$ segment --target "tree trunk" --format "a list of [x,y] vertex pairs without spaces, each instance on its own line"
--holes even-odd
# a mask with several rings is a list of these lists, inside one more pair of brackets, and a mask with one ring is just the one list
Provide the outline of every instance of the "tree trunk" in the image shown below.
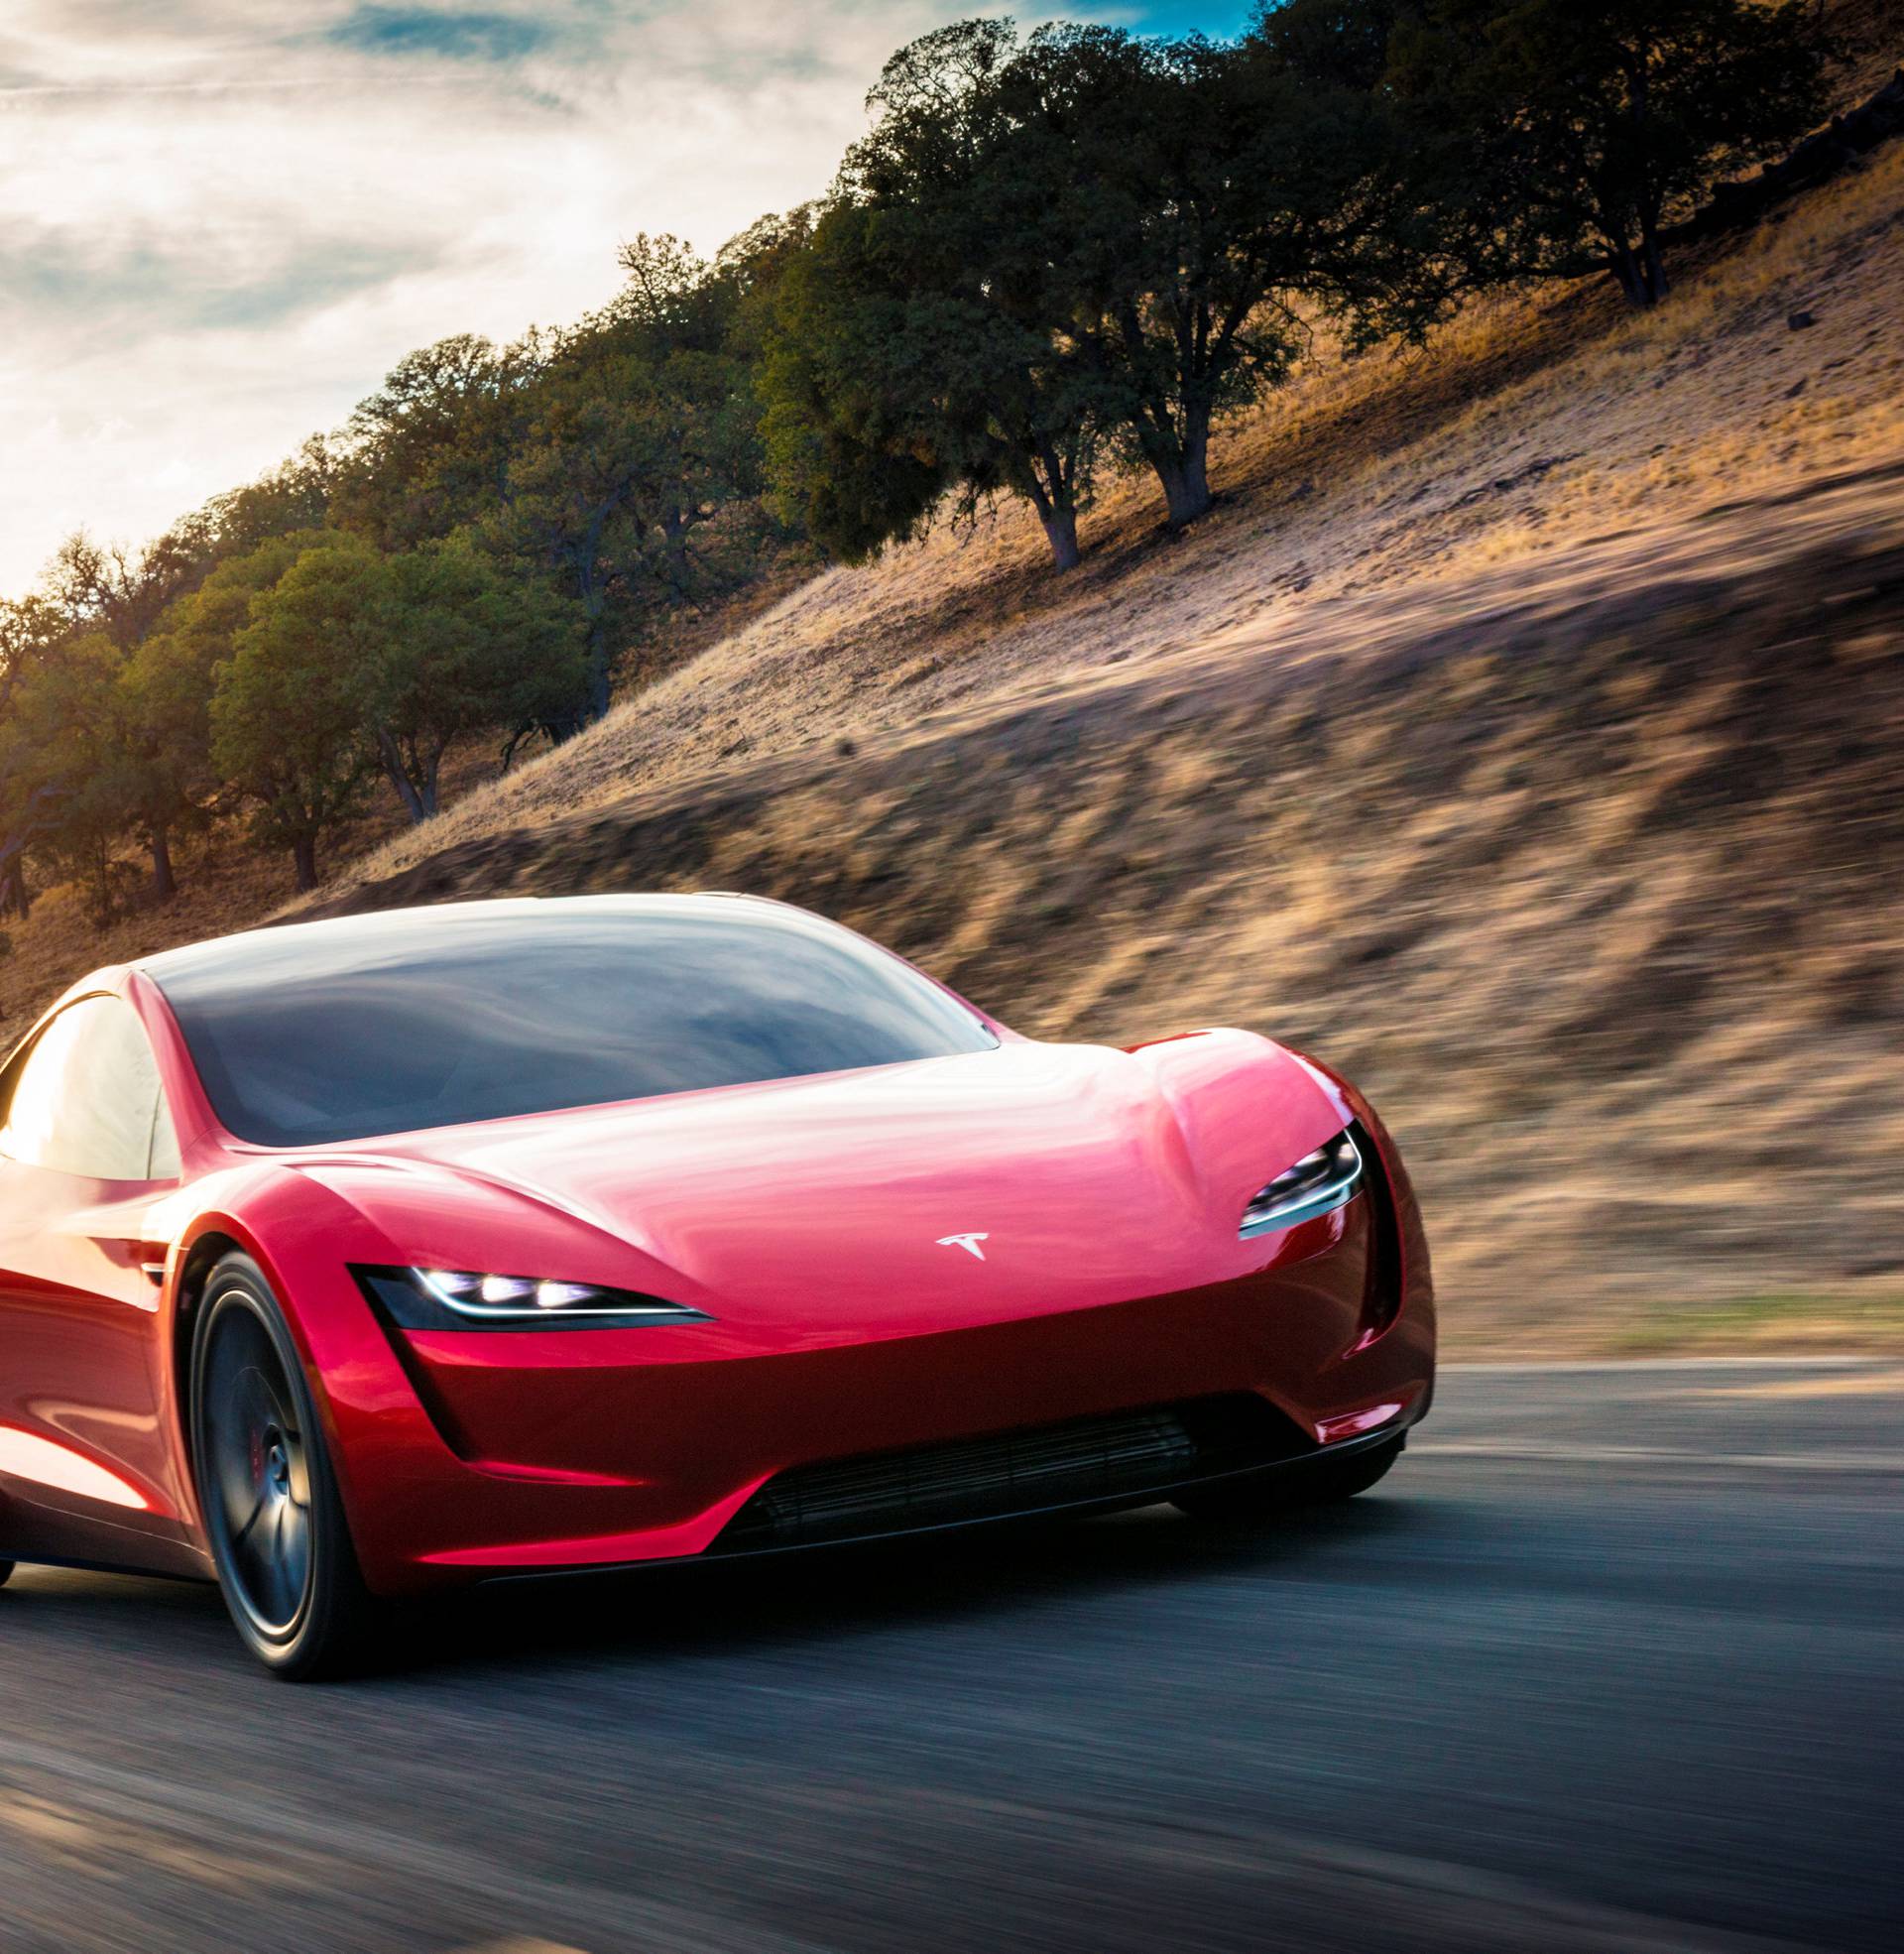
[[1077,531],[1077,511],[1067,506],[1062,508],[1048,507],[1040,509],[1040,519],[1051,550],[1054,566],[1060,572],[1075,568],[1082,559]]
[[[1179,330],[1176,369],[1168,388],[1149,387],[1130,420],[1141,452],[1154,470],[1165,495],[1168,526],[1175,531],[1207,514],[1213,503],[1207,472],[1214,386],[1205,331]],[[1127,359],[1140,365],[1143,355],[1143,325],[1134,307],[1126,305],[1119,318]]]
[[33,899],[27,876],[26,852],[35,840],[49,832],[50,822],[45,810],[55,806],[63,794],[62,789],[42,785],[30,793],[18,826],[10,833],[0,834],[0,915],[13,914],[24,919],[29,916]]
[[315,864],[315,834],[305,833],[296,837],[293,844],[296,889],[300,893],[310,892],[318,886]]
[[376,741],[380,764],[413,825],[420,824],[434,808],[425,808],[422,798],[404,764],[402,752],[396,740],[384,726],[376,728]]
[[591,512],[583,539],[569,554],[578,599],[582,602],[588,621],[585,643],[588,667],[588,690],[583,706],[583,723],[602,719],[609,709],[610,680],[605,618],[606,592],[598,589],[597,578],[602,538],[607,520],[619,504],[620,496],[599,505]]
[[606,716],[610,706],[610,680],[605,620],[598,614],[590,619],[587,638],[588,677],[589,687],[587,705],[589,718],[598,721]]
[[1078,512],[1076,470],[1067,471],[1063,453],[1048,439],[1038,439],[1031,444],[1031,455],[1021,483],[1036,511],[1050,546],[1055,569],[1061,572],[1076,567],[1082,557],[1077,535]]
[[[1607,256],[1608,269],[1628,304],[1636,309],[1646,309],[1657,302],[1649,269],[1638,252],[1625,243],[1609,248]],[[1655,244],[1654,256],[1657,261],[1657,248]]]
[[1211,411],[1200,403],[1186,403],[1183,413],[1183,433],[1161,431],[1155,423],[1147,423],[1140,431],[1141,445],[1165,493],[1168,527],[1180,529],[1209,512],[1213,501],[1207,470]]
[[1170,455],[1154,455],[1151,462],[1166,496],[1167,524],[1172,529],[1183,528],[1207,512],[1212,504],[1205,459],[1201,454],[1193,458],[1186,451]]
[[439,748],[426,757],[423,767],[424,776],[419,792],[419,795],[426,817],[432,818],[438,813],[440,805],[439,791],[439,779],[442,750]]
[[152,863],[152,887],[154,900],[161,904],[170,903],[177,896],[177,884],[171,856],[169,830],[162,826],[153,828],[150,838],[150,851]]
[[1642,252],[1641,267],[1647,294],[1645,304],[1650,306],[1660,305],[1668,295],[1669,287],[1661,253],[1656,223],[1649,216],[1642,224]]
[[685,600],[690,582],[690,566],[687,551],[689,525],[683,512],[670,506],[663,514],[660,522],[664,550],[669,567],[669,577],[675,596]]

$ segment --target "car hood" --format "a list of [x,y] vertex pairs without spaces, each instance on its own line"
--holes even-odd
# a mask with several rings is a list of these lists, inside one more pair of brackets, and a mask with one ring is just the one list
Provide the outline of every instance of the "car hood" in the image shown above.
[[1250,1033],[1211,1031],[1130,1050],[1011,1039],[984,1052],[446,1129],[301,1161],[383,1230],[394,1262],[621,1282],[732,1317],[825,1328],[847,1318],[864,1334],[1082,1305],[1229,1279],[1272,1260],[1276,1240],[1239,1241],[1243,1205],[1269,1178],[1342,1126],[1346,1113],[1333,1091],[1304,1061]]

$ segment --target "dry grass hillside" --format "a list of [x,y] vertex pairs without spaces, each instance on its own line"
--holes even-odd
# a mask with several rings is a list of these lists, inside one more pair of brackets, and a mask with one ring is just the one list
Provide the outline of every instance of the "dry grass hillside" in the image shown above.
[[[1173,541],[1141,482],[1108,495],[1086,523],[1087,564],[1060,580],[1017,512],[808,582],[625,704],[595,732],[356,857],[320,895],[329,908],[488,893],[715,885],[790,896],[893,942],[1029,1033],[1121,1040],[1207,1021],[1250,1023],[1327,1052],[1367,1080],[1418,1163],[1457,1348],[1664,1348],[1705,1340],[1904,1341],[1904,144],[1753,232],[1679,265],[1680,294],[1658,316],[1629,317],[1583,288],[1477,307],[1422,356],[1323,365],[1229,439],[1216,515]],[[260,916],[263,881],[228,857],[185,908],[82,938],[70,904],[50,897],[0,963],[0,1003],[15,1023],[84,965]]]
[[1740,1310],[1789,1336],[1826,1317],[1833,1338],[1893,1333],[1904,1318],[1904,798],[1897,773],[1904,718],[1904,466],[1734,505],[1677,533],[1641,532],[1422,588],[1339,598],[1310,620],[1061,681],[907,732],[861,735],[851,756],[806,749],[523,826],[502,823],[347,898],[352,906],[640,886],[744,888],[787,895],[885,937],[1034,1033],[1119,1039],[1204,1022],[1251,1023],[1330,1054],[1366,1078],[1412,1149],[1430,1208],[1457,1340],[1468,1345],[1668,1343]]

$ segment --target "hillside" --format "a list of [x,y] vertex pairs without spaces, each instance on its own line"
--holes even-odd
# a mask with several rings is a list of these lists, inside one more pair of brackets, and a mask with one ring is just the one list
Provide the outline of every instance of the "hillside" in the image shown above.
[[[319,896],[323,908],[614,887],[734,886],[790,896],[889,939],[1027,1032],[1123,1040],[1201,1022],[1249,1023],[1327,1052],[1366,1079],[1418,1163],[1458,1348],[1664,1348],[1710,1336],[1865,1341],[1903,1338],[1904,942],[1904,145],[1750,233],[1681,262],[1675,303],[1645,319],[1583,288],[1476,308],[1423,356],[1321,367],[1226,443],[1220,511],[1181,539],[1165,539],[1141,484],[1109,497],[1087,518],[1085,567],[1056,579],[1015,512],[806,584],[626,704],[592,733],[357,857]],[[9,1028],[86,964],[262,916],[276,898],[265,872],[230,859],[173,911],[83,932],[69,901],[49,898],[0,963]]]

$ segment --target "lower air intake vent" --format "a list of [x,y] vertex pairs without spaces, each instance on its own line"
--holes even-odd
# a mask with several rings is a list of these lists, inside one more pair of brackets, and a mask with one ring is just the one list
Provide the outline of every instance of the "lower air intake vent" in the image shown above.
[[1259,1399],[1239,1395],[1078,1419],[1056,1424],[790,1469],[766,1483],[736,1515],[714,1544],[719,1552],[844,1539],[1162,1492],[1187,1481],[1290,1458],[1312,1447],[1299,1429]]

